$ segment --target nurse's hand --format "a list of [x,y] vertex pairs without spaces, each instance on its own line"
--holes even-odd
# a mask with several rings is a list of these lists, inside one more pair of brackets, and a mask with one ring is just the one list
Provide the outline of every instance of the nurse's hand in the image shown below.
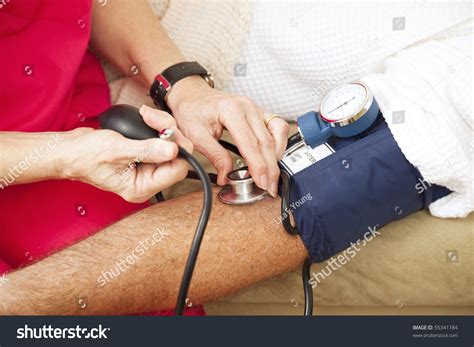
[[157,138],[141,141],[128,139],[116,132],[109,130],[96,130],[89,128],[79,128],[64,134],[64,141],[58,148],[61,153],[57,168],[59,177],[65,179],[78,180],[95,186],[104,190],[114,192],[128,201],[137,203],[146,201],[158,192],[185,178],[188,171],[188,165],[186,161],[177,158],[178,150],[177,143],[191,153],[193,148],[191,142],[185,138],[177,128],[174,119],[167,113],[144,106],[139,111],[148,125],[157,130],[168,128],[174,130],[174,142],[168,142]]
[[233,162],[229,152],[222,147],[217,141],[221,136],[224,128],[228,130],[249,168],[250,172],[256,183],[260,188],[268,190],[271,195],[276,196],[279,173],[277,162],[282,156],[287,144],[289,125],[283,120],[279,118],[274,118],[266,124],[264,111],[248,98],[210,88],[202,78],[197,76],[192,76],[181,80],[172,87],[166,101],[185,136],[190,139],[196,149],[207,157],[216,169],[218,174],[218,182],[221,186],[226,183],[226,175],[233,169]]

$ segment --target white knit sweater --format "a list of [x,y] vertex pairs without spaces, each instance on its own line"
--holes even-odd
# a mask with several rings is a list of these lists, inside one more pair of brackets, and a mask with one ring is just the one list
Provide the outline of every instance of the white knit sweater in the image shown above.
[[[399,146],[409,161],[419,169],[426,181],[448,187],[454,192],[430,205],[431,214],[441,217],[463,217],[474,210],[473,191],[473,155],[474,149],[472,95],[472,4],[466,1],[434,4],[417,0],[392,3],[317,2],[259,1],[174,0],[170,2],[161,0],[149,0],[175,42],[188,59],[198,60],[215,75],[218,87],[249,96],[266,109],[291,119],[309,110],[317,109],[322,96],[332,87],[342,83],[358,79],[365,81],[372,90]],[[112,89],[116,101],[138,104],[146,100],[146,91],[124,80],[116,82]],[[121,91],[117,97],[118,84]]]

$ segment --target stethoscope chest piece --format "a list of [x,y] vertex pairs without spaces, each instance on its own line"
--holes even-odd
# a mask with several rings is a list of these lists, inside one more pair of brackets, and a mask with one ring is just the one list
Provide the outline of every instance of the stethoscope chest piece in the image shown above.
[[218,196],[219,200],[223,203],[233,205],[240,205],[251,204],[263,199],[268,192],[256,186],[247,168],[241,168],[230,172],[227,176],[228,180],[228,184],[219,191]]

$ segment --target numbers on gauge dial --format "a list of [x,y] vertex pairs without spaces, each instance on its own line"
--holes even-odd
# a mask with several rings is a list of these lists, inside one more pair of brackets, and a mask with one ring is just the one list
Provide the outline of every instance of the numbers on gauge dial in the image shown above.
[[332,91],[323,101],[321,105],[321,115],[326,119],[333,121],[337,121],[352,117],[360,111],[364,105],[367,96],[367,92],[364,86],[360,84],[348,84]]

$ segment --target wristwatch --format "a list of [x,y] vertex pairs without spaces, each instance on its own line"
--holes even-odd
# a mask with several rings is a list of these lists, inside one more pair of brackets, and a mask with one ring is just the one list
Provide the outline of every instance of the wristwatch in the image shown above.
[[155,105],[161,109],[170,113],[171,111],[165,101],[165,97],[175,83],[186,77],[194,75],[199,75],[208,83],[211,88],[214,88],[214,81],[211,74],[198,63],[196,62],[183,62],[172,65],[156,76],[150,88],[150,95]]

